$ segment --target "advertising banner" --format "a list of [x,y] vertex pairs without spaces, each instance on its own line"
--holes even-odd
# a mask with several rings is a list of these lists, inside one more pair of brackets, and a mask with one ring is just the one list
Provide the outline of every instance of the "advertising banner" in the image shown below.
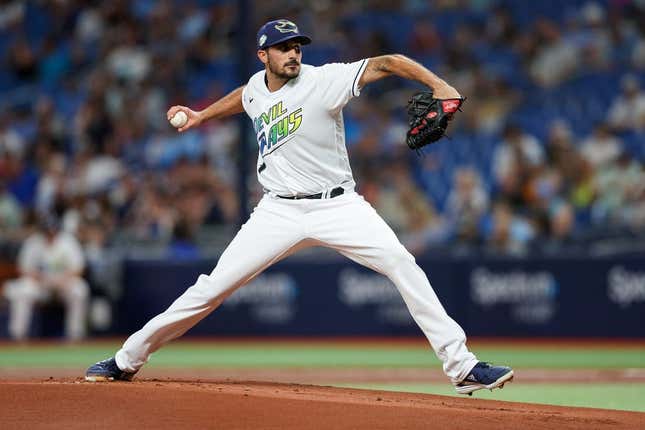
[[[418,261],[449,314],[460,323],[469,336],[540,337],[645,337],[645,258],[631,256],[606,258],[513,259],[509,258],[467,259],[423,259]],[[349,261],[338,260],[322,262],[287,260],[270,268],[247,285],[237,290],[215,311],[188,333],[199,335],[316,335],[327,336],[350,335],[368,336],[417,335],[421,333],[411,317],[395,286],[386,277]],[[124,294],[118,306],[116,332],[126,334],[138,329],[151,318],[165,309],[203,273],[211,273],[213,261],[145,261],[129,260],[124,267]]]

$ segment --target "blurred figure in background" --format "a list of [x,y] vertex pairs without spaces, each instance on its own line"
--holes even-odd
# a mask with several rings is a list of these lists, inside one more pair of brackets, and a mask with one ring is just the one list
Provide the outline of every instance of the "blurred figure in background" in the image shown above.
[[609,123],[612,129],[617,132],[622,132],[630,130],[635,131],[645,131],[645,93],[641,89],[637,78],[633,75],[629,74],[624,76],[621,80],[621,86],[622,92],[614,100],[609,111]]
[[579,52],[576,46],[567,39],[563,37],[558,25],[550,20],[543,18],[537,20],[535,24],[533,43],[535,44],[534,49],[535,54],[530,62],[529,69],[529,74],[538,85],[545,87],[552,87],[560,83],[572,75],[578,66]]
[[62,301],[66,308],[65,323],[65,334],[68,340],[79,340],[85,336],[87,306],[89,294],[89,288],[82,276],[85,264],[83,253],[80,245],[74,236],[60,231],[59,220],[49,216],[42,219],[39,231],[27,238],[20,251],[18,259],[20,278],[6,283],[4,293],[10,304],[9,333],[13,339],[22,340],[27,338],[34,306],[38,303],[44,302],[56,297]]
[[19,232],[23,221],[23,217],[22,208],[16,198],[7,190],[5,182],[0,177],[0,236],[2,239],[0,242],[0,247],[5,240],[20,240]]
[[471,167],[463,167],[456,170],[454,177],[453,188],[447,200],[447,214],[449,219],[453,226],[453,233],[455,238],[460,241],[475,242],[479,240],[479,235],[478,231],[480,219],[489,210],[489,199],[487,194],[481,183],[481,179],[477,171]]
[[190,224],[184,219],[179,219],[173,228],[172,237],[168,246],[166,255],[168,259],[177,260],[188,260],[200,258],[200,252],[195,242],[194,233],[190,228]]
[[582,142],[581,151],[582,155],[590,164],[596,168],[604,168],[618,160],[622,152],[622,145],[619,139],[612,135],[607,124],[601,123],[594,128],[593,133]]
[[574,211],[571,205],[562,201],[556,201],[549,207],[549,230],[551,241],[551,245],[562,245],[571,240],[575,229],[575,216]]
[[[594,179],[598,195],[593,205],[592,213],[594,223],[613,227],[627,227],[630,223],[633,216],[632,212],[643,205],[643,185],[645,181],[645,175],[641,164],[634,160],[627,154],[623,152],[615,162],[597,171]],[[637,222],[634,227],[638,226]]]
[[377,191],[373,195],[375,208],[383,212],[392,228],[402,234],[401,241],[413,255],[419,255],[427,251],[429,247],[444,243],[449,238],[450,230],[450,225],[437,210],[432,202],[414,182],[403,160],[392,161],[391,169],[381,175]]
[[493,164],[492,168],[497,184],[502,194],[511,204],[518,206],[522,204],[522,192],[526,182],[530,177],[533,171],[544,163],[544,151],[538,140],[534,137],[526,133],[516,125],[508,125],[503,133],[503,139],[495,151],[493,158]]
[[531,242],[535,236],[535,230],[529,221],[525,218],[514,213],[510,205],[503,201],[498,201],[493,205],[492,213],[486,223],[486,240],[488,250],[495,253],[520,255],[526,253]]

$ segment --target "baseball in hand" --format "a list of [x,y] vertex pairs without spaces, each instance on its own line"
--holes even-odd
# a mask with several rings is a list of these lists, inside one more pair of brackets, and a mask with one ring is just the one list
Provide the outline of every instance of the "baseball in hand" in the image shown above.
[[177,128],[183,127],[187,122],[188,121],[188,117],[186,113],[185,112],[180,110],[181,111],[176,112],[175,114],[170,120],[171,125]]

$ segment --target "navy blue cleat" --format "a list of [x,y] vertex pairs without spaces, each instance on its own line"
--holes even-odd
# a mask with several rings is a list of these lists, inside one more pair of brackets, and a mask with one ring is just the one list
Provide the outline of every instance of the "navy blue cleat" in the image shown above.
[[455,386],[456,391],[460,394],[465,394],[472,395],[472,392],[482,389],[487,389],[492,390],[495,388],[502,388],[506,382],[512,381],[513,377],[513,371],[510,367],[504,366],[493,366],[485,362],[478,362],[470,372],[466,378]]
[[132,380],[136,372],[126,372],[120,369],[117,365],[114,356],[105,360],[98,362],[87,369],[85,377],[85,380],[91,382],[116,381],[114,380],[128,381]]

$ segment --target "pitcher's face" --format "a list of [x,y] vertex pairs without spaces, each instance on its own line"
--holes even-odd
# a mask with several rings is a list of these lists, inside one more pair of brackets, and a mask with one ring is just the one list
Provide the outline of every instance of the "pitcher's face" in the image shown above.
[[301,43],[294,41],[287,41],[262,50],[258,51],[258,56],[272,74],[283,79],[292,79],[299,75],[302,56]]

